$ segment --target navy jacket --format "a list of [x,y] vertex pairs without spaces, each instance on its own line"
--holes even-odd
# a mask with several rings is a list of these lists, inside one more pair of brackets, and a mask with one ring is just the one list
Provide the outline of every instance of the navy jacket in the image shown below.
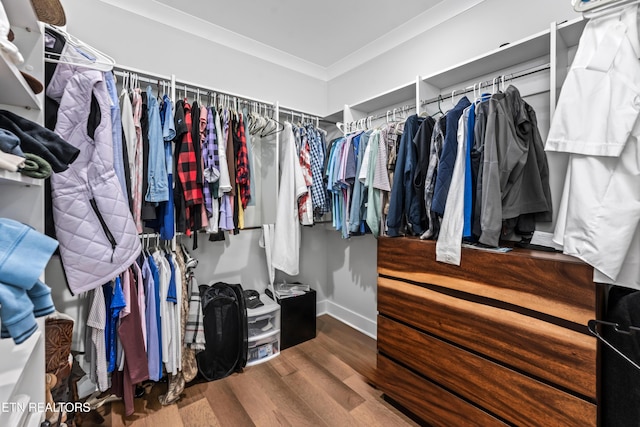
[[387,222],[388,230],[387,234],[392,237],[401,236],[405,224],[407,228],[407,234],[419,235],[423,233],[426,225],[423,221],[425,217],[422,213],[425,208],[422,200],[418,199],[413,182],[417,161],[416,148],[412,141],[425,118],[413,115],[406,120],[403,134],[399,145],[393,182]]
[[459,100],[456,106],[451,110],[446,113],[446,133],[441,155],[439,161],[435,188],[431,208],[432,211],[443,217],[452,176],[457,153],[458,141],[457,143],[458,122],[465,109],[472,105],[466,96]]

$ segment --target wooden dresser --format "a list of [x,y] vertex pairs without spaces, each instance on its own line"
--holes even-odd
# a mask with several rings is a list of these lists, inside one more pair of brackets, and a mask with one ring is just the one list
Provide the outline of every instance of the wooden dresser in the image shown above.
[[586,325],[589,319],[599,318],[600,297],[598,288],[592,281],[592,268],[576,259],[559,254],[518,249],[502,254],[463,248],[461,267],[435,262],[435,242],[408,238],[380,238],[378,242],[378,350],[376,384],[385,394],[431,425],[438,426],[486,426],[507,425],[530,426],[596,426],[598,418],[597,397],[597,339],[588,333]]

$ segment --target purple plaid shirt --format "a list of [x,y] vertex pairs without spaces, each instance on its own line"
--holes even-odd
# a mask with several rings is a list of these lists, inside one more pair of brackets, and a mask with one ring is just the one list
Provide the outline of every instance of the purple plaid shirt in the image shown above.
[[217,182],[220,177],[217,144],[217,138],[214,119],[212,109],[208,108],[206,128],[204,141],[202,145],[202,154],[205,180],[204,191],[205,209],[206,207],[208,218],[213,216],[212,190],[213,184]]

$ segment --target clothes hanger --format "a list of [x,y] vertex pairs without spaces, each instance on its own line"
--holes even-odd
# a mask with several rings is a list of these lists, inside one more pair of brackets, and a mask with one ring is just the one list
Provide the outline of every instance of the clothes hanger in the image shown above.
[[159,247],[160,245],[159,239],[159,235],[154,233],[155,243],[155,245],[150,248],[151,253],[154,253],[160,249]]
[[142,234],[143,252],[143,253],[146,257],[150,257],[151,256],[149,250],[149,243],[148,238],[149,236],[145,234]]
[[70,59],[62,54],[47,52],[48,58],[44,58],[47,62],[71,64],[94,69],[101,71],[111,71],[116,64],[116,62],[112,57],[85,43],[68,33],[64,30],[51,24],[45,23],[45,28],[55,32],[65,38],[66,43],[78,50],[79,56]]
[[126,71],[123,74],[122,86],[123,90],[123,91],[127,91],[127,90],[129,83],[130,77],[130,73]]
[[[238,110],[238,101],[236,97],[233,97],[232,111],[235,121],[239,121]],[[230,100],[231,102],[231,97]]]
[[[271,117],[267,119],[267,124],[263,130],[260,135],[262,137],[267,137],[273,135],[282,131],[286,128],[283,124]],[[292,113],[292,118],[293,116],[293,111]],[[281,130],[280,126],[282,126]]]
[[439,94],[437,98],[437,101],[438,111],[433,115],[434,119],[444,116],[445,114],[442,110],[441,104],[444,100],[441,94]]
[[617,348],[598,332],[597,325],[601,325],[613,327],[616,333],[632,336],[640,332],[640,327],[630,326],[626,327],[629,329],[623,329],[619,324],[605,321],[592,319],[588,321],[588,327],[589,331],[612,350],[619,355],[637,369],[640,370],[640,366]]
[[278,127],[274,120],[271,118],[265,118],[265,124],[262,129],[260,135],[261,138],[263,138],[271,135],[277,133],[275,132],[274,132]]
[[490,98],[490,94],[488,93],[483,94],[482,91],[482,85],[486,83],[487,87],[488,87],[489,82],[487,81],[482,81],[478,83],[478,93],[477,97],[474,101],[475,104],[478,105],[482,102],[486,101]]
[[250,115],[249,126],[249,131],[251,135],[255,135],[260,133],[266,124],[266,122],[262,116],[260,116],[258,112],[252,111]]
[[[262,134],[269,122],[266,117],[267,115],[267,106],[265,105],[258,104],[256,113],[255,118],[255,125],[252,134],[262,137]],[[261,111],[262,107],[264,107],[264,115]]]

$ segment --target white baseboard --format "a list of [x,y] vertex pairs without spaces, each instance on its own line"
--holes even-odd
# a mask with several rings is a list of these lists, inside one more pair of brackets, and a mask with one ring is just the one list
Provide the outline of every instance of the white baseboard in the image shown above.
[[377,325],[376,321],[365,317],[351,310],[341,306],[328,300],[317,302],[317,316],[327,314],[374,339],[377,339]]

